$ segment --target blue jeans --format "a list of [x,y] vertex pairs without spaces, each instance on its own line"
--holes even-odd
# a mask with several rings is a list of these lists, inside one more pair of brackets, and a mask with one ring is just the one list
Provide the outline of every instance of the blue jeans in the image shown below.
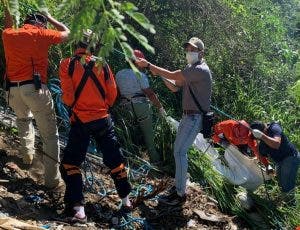
[[291,156],[287,157],[280,162],[279,161],[276,165],[276,172],[279,184],[281,188],[282,192],[287,193],[293,190],[296,186],[297,172],[300,165],[300,155],[298,152],[298,156]]
[[178,195],[184,195],[186,191],[187,174],[188,164],[187,153],[189,149],[193,143],[202,126],[202,115],[198,114],[192,115],[183,115],[179,125],[174,146],[174,154],[176,167],[175,178],[175,182],[176,188]]

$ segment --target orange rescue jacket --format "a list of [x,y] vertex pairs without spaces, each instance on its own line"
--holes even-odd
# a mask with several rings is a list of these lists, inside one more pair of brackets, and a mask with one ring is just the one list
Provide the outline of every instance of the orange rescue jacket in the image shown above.
[[[59,74],[61,81],[61,87],[63,92],[62,97],[63,102],[68,106],[73,107],[73,111],[80,120],[80,121],[84,123],[99,119],[104,118],[108,116],[108,110],[110,106],[112,106],[115,101],[117,94],[117,88],[115,80],[113,74],[107,64],[108,75],[108,79],[105,79],[104,69],[100,66],[95,65],[93,68],[93,72],[96,76],[105,92],[105,98],[102,97],[97,87],[91,78],[89,77],[79,97],[74,105],[73,105],[75,98],[75,92],[84,74],[85,70],[80,60],[75,62],[74,71],[72,76],[69,75],[69,66],[72,58],[68,58],[61,61],[59,69]],[[77,49],[74,54],[79,56],[86,55],[84,61],[88,64],[91,60],[91,55],[86,53],[86,49]],[[73,114],[70,120],[74,122],[75,118]]]

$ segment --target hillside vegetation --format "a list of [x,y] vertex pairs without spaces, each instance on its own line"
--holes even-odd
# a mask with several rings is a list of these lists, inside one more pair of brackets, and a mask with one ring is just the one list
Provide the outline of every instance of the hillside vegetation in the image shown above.
[[[126,65],[126,58],[130,57],[133,49],[138,48],[144,51],[148,59],[155,64],[174,70],[184,67],[186,63],[182,43],[192,36],[200,37],[204,41],[206,49],[205,58],[213,73],[213,105],[237,119],[270,121],[279,121],[290,140],[300,149],[300,26],[300,0],[254,0],[250,1],[234,0],[132,0],[130,2],[110,0],[91,0],[87,1],[73,0],[60,1],[56,0],[35,1],[31,0],[13,1],[3,0],[10,3],[11,11],[20,22],[27,13],[40,9],[47,10],[55,17],[68,25],[73,32],[69,44],[52,48],[49,57],[49,76],[57,78],[59,61],[64,57],[71,55],[73,42],[79,40],[84,28],[90,28],[99,36],[102,45],[97,54],[108,62],[116,72]],[[245,219],[251,227],[255,228],[256,224],[248,218],[247,214],[234,204],[233,196],[236,190],[211,170],[209,162],[204,156],[191,149],[190,156],[190,174],[196,182],[202,181],[208,187],[207,191],[215,196],[224,212],[235,214]],[[265,196],[264,187],[256,193],[258,199],[262,199],[260,208],[262,216],[270,228],[284,228],[291,229],[300,224],[300,207],[292,208],[278,207],[271,210]],[[180,93],[172,94],[165,87],[159,78],[152,78],[151,83],[167,111],[169,115],[177,119],[181,117]],[[166,161],[171,163],[173,136],[166,124],[158,120],[156,126],[156,134],[157,146],[164,155]],[[125,134],[117,121],[118,127],[118,134],[125,148],[131,149],[130,140],[124,138]],[[5,62],[2,43],[0,43],[0,76],[5,73]],[[267,185],[271,198],[277,197],[278,188],[274,181]],[[3,29],[3,5],[0,4],[0,28]],[[228,119],[221,115],[217,119],[222,120]],[[297,197],[300,202],[300,193],[298,188]]]

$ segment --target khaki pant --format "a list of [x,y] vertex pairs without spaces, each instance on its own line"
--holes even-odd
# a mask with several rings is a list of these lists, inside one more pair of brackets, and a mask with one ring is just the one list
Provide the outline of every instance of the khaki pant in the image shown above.
[[[38,127],[43,145],[43,150],[45,153],[42,158],[45,169],[45,186],[52,188],[58,185],[60,180],[59,165],[59,151],[58,132],[56,124],[56,117],[52,98],[51,94],[46,85],[42,84],[42,90],[36,91],[33,84],[28,84],[22,86],[10,88],[9,99],[9,106],[13,109],[17,116],[17,124],[21,145],[21,154],[35,154],[34,142],[35,140],[35,133],[32,121],[33,116]],[[51,157],[47,157],[48,154]]]
[[123,104],[123,105],[126,109],[126,111],[131,113],[132,115],[133,113],[134,118],[138,123],[143,135],[146,146],[148,150],[149,155],[151,162],[156,162],[160,161],[160,156],[155,147],[154,138],[153,124],[152,117],[153,113],[150,102],[149,102],[145,99],[140,101],[139,101],[131,103],[131,102]]

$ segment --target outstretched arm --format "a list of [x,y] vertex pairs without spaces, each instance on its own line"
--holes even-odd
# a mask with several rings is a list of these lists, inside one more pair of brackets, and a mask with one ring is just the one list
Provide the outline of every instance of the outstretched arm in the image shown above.
[[268,135],[263,134],[261,138],[261,140],[265,142],[268,146],[274,149],[279,149],[281,142],[281,138],[280,136],[276,136],[272,138],[273,137],[266,136]]
[[281,135],[282,131],[280,127],[276,126],[278,127],[273,128],[275,133],[274,137],[271,137],[269,136],[257,129],[253,129],[252,132],[252,133],[254,137],[263,141],[270,147],[274,149],[279,149],[279,148],[281,144]]
[[154,75],[159,75],[171,80],[175,80],[177,81],[184,82],[185,80],[181,70],[171,71],[168,70],[157,66],[152,64],[146,60],[141,58],[139,59],[138,59],[134,62],[140,67],[145,68],[149,68],[149,69],[153,74]]

